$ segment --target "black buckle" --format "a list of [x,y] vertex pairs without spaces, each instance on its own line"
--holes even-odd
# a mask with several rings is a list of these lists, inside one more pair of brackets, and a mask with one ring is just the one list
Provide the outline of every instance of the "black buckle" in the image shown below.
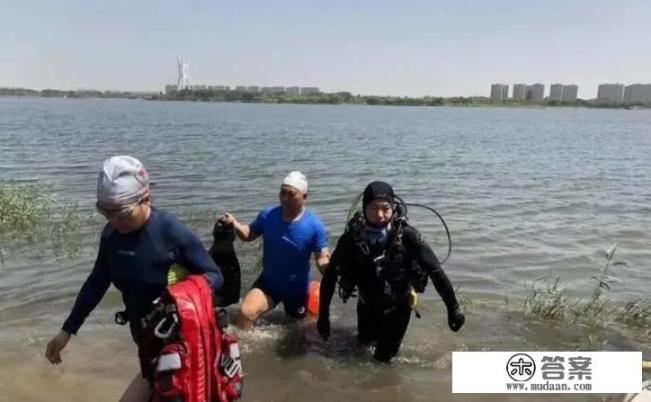
[[126,325],[129,321],[129,317],[126,310],[124,311],[120,311],[115,313],[114,318],[115,323],[122,326]]

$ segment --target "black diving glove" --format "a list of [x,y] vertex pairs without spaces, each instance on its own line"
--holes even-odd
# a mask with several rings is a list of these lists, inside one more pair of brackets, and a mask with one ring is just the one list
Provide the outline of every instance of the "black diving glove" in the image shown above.
[[448,323],[449,327],[453,332],[457,332],[465,323],[465,318],[464,314],[460,310],[458,306],[451,311],[448,311]]
[[324,340],[328,339],[330,335],[330,322],[329,317],[328,315],[320,314],[317,321],[317,329],[319,333]]

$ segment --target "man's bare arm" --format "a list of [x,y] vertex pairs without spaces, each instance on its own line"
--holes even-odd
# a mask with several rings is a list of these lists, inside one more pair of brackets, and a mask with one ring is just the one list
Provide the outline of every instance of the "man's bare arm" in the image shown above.
[[321,251],[314,253],[315,261],[315,263],[317,267],[322,275],[327,268],[329,264],[331,255],[327,247],[321,250]]
[[252,230],[249,225],[239,222],[232,214],[228,213],[224,213],[224,217],[220,219],[225,225],[232,224],[238,237],[244,241],[252,241],[259,237],[259,234]]

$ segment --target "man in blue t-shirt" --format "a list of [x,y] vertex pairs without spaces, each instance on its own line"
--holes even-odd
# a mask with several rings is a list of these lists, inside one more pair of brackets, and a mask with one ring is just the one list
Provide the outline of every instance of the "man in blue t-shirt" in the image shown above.
[[239,222],[232,214],[224,214],[223,223],[233,225],[239,238],[245,241],[252,241],[261,236],[263,237],[263,271],[242,302],[237,324],[240,329],[249,329],[260,315],[274,308],[278,303],[282,302],[286,313],[292,317],[301,318],[305,317],[309,283],[310,255],[314,254],[317,267],[322,273],[328,264],[330,256],[327,246],[327,238],[325,226],[317,215],[304,207],[308,194],[307,178],[299,171],[293,171],[284,179],[279,193],[280,205],[264,209],[250,225]]

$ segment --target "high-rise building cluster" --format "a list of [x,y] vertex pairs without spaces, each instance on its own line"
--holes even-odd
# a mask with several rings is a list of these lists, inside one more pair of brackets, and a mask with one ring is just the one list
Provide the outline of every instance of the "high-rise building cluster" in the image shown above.
[[550,91],[548,99],[551,101],[568,102],[575,102],[577,98],[578,92],[578,86],[574,85],[552,84],[550,87]]
[[[539,101],[576,102],[578,95],[578,85],[567,85],[558,83],[550,85],[548,97],[545,97],[545,85],[540,83],[530,84],[513,84],[511,97],[509,98],[509,88],[508,84],[495,83],[491,85],[491,92],[490,97],[491,101],[505,101],[509,99],[522,102],[527,101]],[[599,85],[597,94],[596,103],[605,104],[634,105],[644,105],[651,106],[651,84],[643,84],[639,83],[627,85],[620,83],[605,83]]]
[[491,100],[500,100],[507,99],[508,97],[508,85],[506,84],[492,84],[491,87]]
[[[541,101],[545,100],[545,85],[540,83],[528,84],[513,84],[511,99],[517,101]],[[551,84],[548,100],[553,100],[561,102],[576,102],[578,93],[578,85]],[[503,101],[509,99],[508,94],[508,84],[491,84],[491,101]]]
[[619,83],[607,83],[605,84],[600,84],[598,88],[597,99],[597,103],[624,104],[642,104],[647,105],[651,104],[651,84],[636,84],[626,85]]

